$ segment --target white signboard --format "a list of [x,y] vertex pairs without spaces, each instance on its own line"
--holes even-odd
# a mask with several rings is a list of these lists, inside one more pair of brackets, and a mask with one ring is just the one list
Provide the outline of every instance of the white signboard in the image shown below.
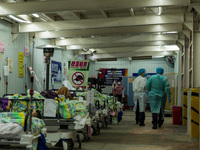
[[44,116],[47,117],[56,117],[56,101],[52,99],[45,99],[44,104]]
[[83,102],[83,97],[79,97],[79,101]]
[[4,76],[8,76],[9,72],[9,66],[4,66]]
[[87,91],[87,102],[93,104],[94,104],[94,91]]

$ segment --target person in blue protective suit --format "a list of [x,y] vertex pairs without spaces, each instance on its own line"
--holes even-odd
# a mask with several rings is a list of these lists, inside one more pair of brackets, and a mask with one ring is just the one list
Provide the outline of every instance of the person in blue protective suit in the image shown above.
[[136,114],[136,124],[141,123],[138,125],[143,126],[145,126],[144,122],[145,120],[145,113],[147,100],[147,96],[145,90],[146,92],[146,85],[147,79],[143,77],[146,76],[146,70],[144,68],[140,68],[142,69],[139,69],[138,74],[139,75],[133,82],[134,101],[135,105],[134,109]]
[[[152,116],[153,122],[152,120],[153,125],[152,129],[157,129],[157,125],[158,123],[160,128],[163,124],[164,120],[164,111],[167,97],[168,95],[169,103],[171,102],[170,94],[171,96],[170,90],[170,86],[166,77],[162,75],[164,73],[164,69],[162,68],[157,68],[156,71],[157,74],[150,77],[147,82],[146,86],[147,90],[149,90],[150,91],[148,95],[149,100],[150,104],[151,112],[152,112]],[[158,113],[159,115],[159,121],[157,121],[158,117]]]

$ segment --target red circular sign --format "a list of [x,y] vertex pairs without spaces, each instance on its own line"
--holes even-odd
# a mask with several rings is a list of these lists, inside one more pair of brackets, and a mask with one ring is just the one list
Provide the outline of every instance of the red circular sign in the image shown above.
[[75,72],[72,76],[72,82],[76,85],[82,85],[84,82],[84,76],[82,72]]

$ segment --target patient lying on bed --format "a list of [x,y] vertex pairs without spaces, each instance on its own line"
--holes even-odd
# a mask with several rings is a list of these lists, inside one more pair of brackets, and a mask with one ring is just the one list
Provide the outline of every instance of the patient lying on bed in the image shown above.
[[65,97],[71,99],[69,100],[73,100],[73,99],[69,91],[69,89],[63,86],[62,88],[61,88],[57,91],[56,92],[57,95],[65,95]]
[[[11,101],[9,100],[2,100],[4,101],[2,105],[3,105],[3,110],[8,111],[12,110],[11,109]],[[33,108],[32,115],[34,117],[38,116],[37,115],[37,111],[34,109]],[[7,105],[7,106],[4,105],[8,104]],[[6,101],[7,101],[7,102],[6,103]]]
[[[10,96],[8,97],[3,99],[2,102],[2,107],[4,111],[21,112],[28,113],[30,109],[29,110],[30,106],[29,100],[27,103],[27,101],[23,101],[23,99],[30,99],[30,95],[24,96],[23,96],[19,94],[14,94],[16,95]],[[33,117],[37,117],[38,115],[37,110],[42,110],[42,103],[38,101],[33,101],[32,106],[33,104],[33,108],[32,115]],[[42,97],[39,93],[35,91],[33,97],[35,99],[42,99],[45,97]],[[16,101],[12,101],[7,99],[16,99]]]

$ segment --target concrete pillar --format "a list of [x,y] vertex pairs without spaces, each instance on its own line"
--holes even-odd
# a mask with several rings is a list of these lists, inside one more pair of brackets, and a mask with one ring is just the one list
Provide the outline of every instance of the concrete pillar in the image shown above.
[[[193,60],[195,65],[193,66],[194,70],[194,86],[195,88],[199,88],[200,86],[200,79],[199,81],[200,73],[200,65],[199,61],[200,55],[200,42],[199,44],[200,38],[200,33],[196,33],[198,32],[194,33],[194,55]],[[200,107],[200,98],[199,100],[199,109]],[[200,125],[199,127],[199,136],[200,134]],[[200,111],[199,113],[199,121],[200,119]],[[200,143],[200,139],[199,137],[199,141]]]
[[191,89],[188,89],[188,100],[187,111],[188,109],[187,114],[187,132],[190,137],[191,131]]
[[182,74],[181,68],[182,60],[181,51],[178,51],[177,54],[177,69],[178,77],[177,75],[178,87],[178,91],[177,104],[178,106],[182,106],[182,102],[183,104],[182,100],[181,96],[182,98],[181,85],[181,72]]
[[184,64],[185,62],[184,68],[185,66],[184,71],[184,88],[188,89],[189,87],[189,58],[188,49],[189,43],[187,37],[185,41],[186,42],[185,49],[185,61]]
[[200,79],[199,81],[200,73],[200,65],[199,61],[200,55],[200,33],[194,33],[194,40],[193,38],[194,42],[194,53],[193,60],[195,65],[193,66],[194,76],[194,88],[199,88],[200,86]]

